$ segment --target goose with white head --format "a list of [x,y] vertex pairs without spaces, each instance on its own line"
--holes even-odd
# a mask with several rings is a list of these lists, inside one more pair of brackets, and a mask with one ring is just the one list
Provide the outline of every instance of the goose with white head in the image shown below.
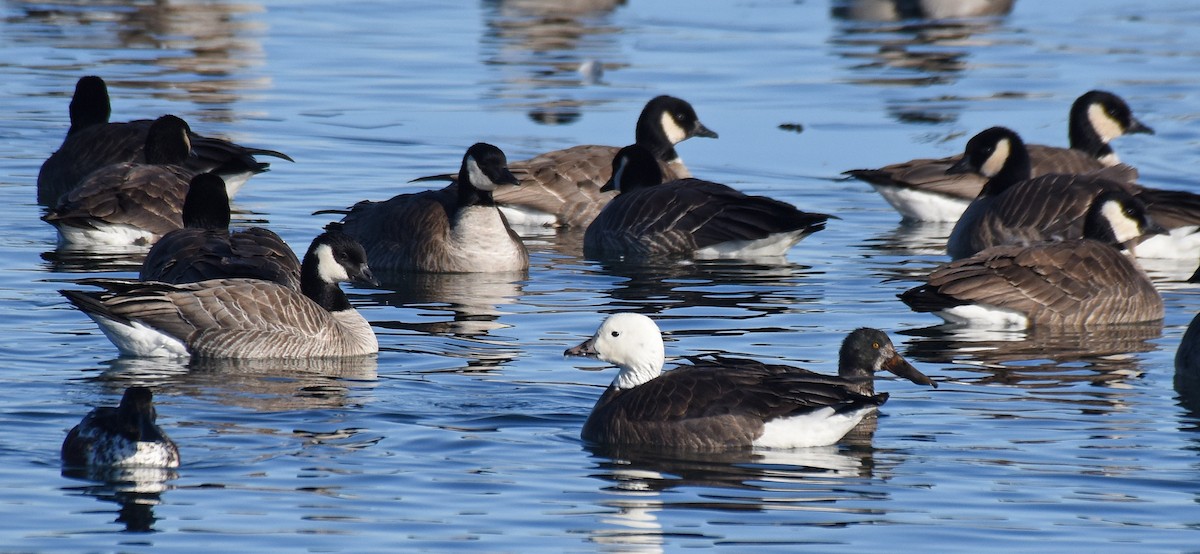
[[476,143],[463,156],[458,181],[467,185],[400,195],[381,202],[363,201],[350,208],[343,219],[328,228],[341,230],[361,242],[376,270],[392,272],[444,273],[518,272],[527,270],[529,262],[527,250],[493,200],[493,192],[503,185],[517,185],[518,181],[508,169],[505,155],[498,147],[484,143]]
[[690,362],[663,373],[665,351],[660,330],[648,316],[623,312],[608,317],[590,339],[565,351],[565,355],[595,358],[618,366],[619,373],[597,402],[582,429],[582,439],[594,443],[650,446],[667,449],[710,450],[751,447],[794,448],[834,444],[887,400],[888,394],[874,392],[875,373],[886,370],[922,385],[937,385],[903,359],[883,331],[865,328],[854,331],[844,340],[839,355],[839,376],[827,376],[796,367],[722,356],[690,357]]
[[378,343],[369,323],[353,307],[337,283],[350,282],[377,285],[361,245],[341,232],[325,232],[314,239],[301,264],[300,292],[274,282],[245,278],[213,279],[194,283],[176,284],[109,279],[85,279],[79,283],[100,287],[102,291],[60,290],[71,303],[93,319],[123,355],[145,357],[264,358],[350,357],[378,353]]

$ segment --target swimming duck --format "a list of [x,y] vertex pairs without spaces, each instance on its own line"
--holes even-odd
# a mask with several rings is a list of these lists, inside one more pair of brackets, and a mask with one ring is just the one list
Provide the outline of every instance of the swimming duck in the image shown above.
[[[38,174],[38,204],[52,206],[65,194],[72,190],[92,171],[117,163],[145,162],[143,150],[152,120],[137,120],[121,123],[110,123],[111,105],[106,83],[98,76],[85,76],[79,79],[69,108],[71,124],[63,143],[43,164]],[[231,198],[251,176],[268,170],[269,164],[257,161],[254,156],[271,156],[291,161],[290,157],[277,151],[246,147],[221,139],[189,133],[192,151],[182,164],[191,175],[214,171],[226,182]]]
[[150,389],[139,386],[126,388],[118,407],[97,407],[84,417],[80,423],[70,430],[61,447],[61,456],[65,465],[76,467],[132,467],[177,468],[181,462],[177,446],[156,423],[157,416]]
[[795,367],[721,356],[690,357],[690,363],[663,373],[664,347],[659,327],[647,316],[630,313],[610,315],[591,338],[565,351],[565,355],[595,358],[617,365],[620,372],[595,405],[582,430],[582,438],[592,443],[642,445],[672,449],[707,450],[743,447],[793,448],[834,444],[866,416],[887,400],[888,394],[874,392],[874,373],[885,369],[919,384],[937,386],[900,356],[885,332],[867,328],[855,330],[844,340],[839,355],[839,376],[826,376]]

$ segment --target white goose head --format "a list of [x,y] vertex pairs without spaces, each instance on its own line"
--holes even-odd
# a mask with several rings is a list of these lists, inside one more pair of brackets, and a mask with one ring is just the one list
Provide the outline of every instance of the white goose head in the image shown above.
[[630,389],[649,381],[660,375],[664,364],[665,351],[660,330],[650,317],[632,313],[617,313],[606,318],[594,335],[582,343],[565,351],[563,355],[595,358],[616,365],[620,370],[612,384],[619,389]]

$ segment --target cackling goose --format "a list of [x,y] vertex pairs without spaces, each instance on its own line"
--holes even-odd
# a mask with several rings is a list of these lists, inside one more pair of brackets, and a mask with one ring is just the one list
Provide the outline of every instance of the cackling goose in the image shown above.
[[70,430],[61,447],[61,457],[65,465],[75,467],[134,467],[179,468],[180,458],[177,446],[156,423],[157,416],[150,389],[139,386],[133,386],[126,389],[118,407],[96,407],[80,423]]
[[503,184],[516,185],[518,181],[508,169],[504,152],[491,144],[477,143],[469,148],[463,158],[457,181],[471,186],[450,186],[442,189],[399,195],[382,202],[362,201],[351,208],[340,223],[333,223],[330,228],[340,229],[363,244],[373,265],[381,271],[443,273],[511,272],[526,271],[530,260],[525,247],[493,201],[493,191]]
[[722,184],[690,178],[663,182],[655,156],[637,144],[622,148],[612,160],[612,179],[605,187],[620,191],[588,227],[584,237],[584,255],[596,258],[624,258],[630,260],[651,260],[665,257],[686,256],[704,259],[719,258],[744,258],[782,256],[801,239],[823,228],[830,215],[804,212],[789,204],[762,196],[750,196]]
[[[109,165],[126,162],[144,162],[143,148],[152,120],[136,120],[124,123],[109,123],[111,108],[107,85],[100,77],[86,76],[79,79],[69,108],[71,124],[62,145],[43,164],[39,172],[37,200],[40,204],[53,206],[59,198],[73,189],[91,172]],[[257,161],[255,155],[270,156],[293,161],[289,156],[276,151],[244,147],[225,140],[189,133],[193,152],[182,164],[192,174],[215,172],[225,180],[231,197],[253,175],[267,171],[269,164]]]
[[[1049,174],[1084,174],[1095,173],[1107,179],[1132,182],[1137,178],[1136,170],[1120,163],[1108,142],[1124,134],[1141,133],[1153,134],[1153,130],[1135,118],[1124,100],[1109,92],[1094,90],[1081,95],[1072,105],[1068,123],[1070,148],[1027,144],[1033,177]],[[955,222],[982,188],[987,179],[971,174],[947,174],[946,170],[961,159],[961,155],[938,159],[918,159],[891,165],[878,169],[851,170],[844,173],[871,184],[907,220]]]
[[651,319],[641,314],[621,313],[609,316],[591,338],[565,351],[565,355],[595,358],[619,366],[619,373],[597,402],[582,429],[581,438],[592,443],[654,446],[667,449],[708,450],[742,447],[790,448],[827,445],[835,443],[888,398],[888,393],[874,393],[874,373],[885,369],[919,384],[937,385],[903,359],[884,332],[866,327],[853,332],[844,340],[839,355],[839,376],[827,376],[796,367],[714,355],[689,358],[691,363],[663,373],[664,347],[660,331]]
[[972,256],[944,264],[933,271],[925,284],[901,293],[900,298],[917,312],[932,312],[948,322],[994,327],[1077,326],[1146,322],[1160,320],[1164,314],[1162,299],[1147,276],[1131,257],[1122,252],[1122,247],[1144,234],[1163,232],[1149,217],[1142,203],[1125,192],[1108,190],[1093,200],[1088,210],[1083,238],[1023,245],[1006,245],[991,247]]
[[[533,158],[512,163],[508,167],[520,178],[520,186],[499,186],[493,195],[511,224],[522,226],[567,226],[584,229],[612,197],[612,193],[602,192],[601,188],[610,177],[611,160],[620,148],[611,146],[582,145],[540,154]],[[690,173],[676,152],[674,145],[693,136],[717,138],[717,134],[702,124],[691,105],[682,99],[664,95],[651,99],[640,114],[635,129],[635,142],[651,151],[661,163],[663,174],[673,179],[692,177]]]
[[1169,230],[1170,234],[1150,238],[1136,248],[1141,257],[1200,258],[1200,196],[1189,192],[1153,189],[1088,175],[1051,174],[1030,179],[1028,152],[1019,136],[1004,127],[992,127],[969,140],[962,158],[948,172],[973,172],[989,178],[987,183],[957,222],[948,240],[947,251],[953,259],[965,258],[987,247],[1003,244],[1026,244],[1053,239],[1074,239],[1083,236],[1085,216],[1094,198],[1105,191],[1121,190],[1134,195],[1144,203],[1151,219]]
[[60,291],[70,302],[94,320],[123,355],[148,357],[255,358],[345,357],[378,353],[378,343],[369,323],[353,307],[337,283],[355,281],[376,284],[361,246],[343,233],[327,232],[315,238],[304,258],[301,270],[301,293],[276,283],[254,279],[218,279],[176,285],[164,283],[95,278],[79,282],[104,288],[99,292],[72,290]]
[[56,227],[60,245],[149,245],[165,234],[183,226],[181,215],[183,203],[192,174],[181,165],[190,150],[187,123],[171,114],[157,118],[146,136],[145,162],[124,162],[110,165],[90,173],[80,185],[65,195],[41,218]]
[[219,278],[253,278],[276,282],[294,290],[300,289],[300,262],[282,238],[269,230],[257,226],[230,233],[230,206],[225,183],[216,174],[204,173],[193,177],[184,200],[182,211],[183,228],[169,232],[156,242],[145,257],[139,276],[142,281],[157,281],[177,284]]

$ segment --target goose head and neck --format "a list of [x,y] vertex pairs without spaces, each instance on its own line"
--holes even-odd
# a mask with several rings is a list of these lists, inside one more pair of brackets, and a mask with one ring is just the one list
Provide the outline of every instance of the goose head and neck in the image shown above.
[[1099,241],[1113,246],[1119,249],[1132,249],[1135,244],[1149,235],[1166,234],[1166,230],[1150,218],[1143,203],[1131,195],[1122,191],[1108,191],[1097,196],[1092,202],[1085,216],[1083,238]]
[[457,191],[460,206],[494,206],[493,193],[500,185],[519,185],[519,180],[509,171],[505,154],[498,147],[485,143],[476,143],[470,147],[464,155],[457,181]]
[[663,179],[662,171],[657,160],[649,150],[638,144],[623,147],[614,157],[612,163],[612,174],[610,178],[600,190],[605,191],[615,190],[619,193],[625,193],[638,189],[653,186],[662,183]]
[[635,130],[635,142],[650,150],[658,159],[667,162],[677,161],[678,156],[674,149],[674,145],[693,136],[712,138],[718,138],[718,134],[702,124],[692,106],[684,100],[662,94],[650,100],[646,105],[640,115]]
[[839,351],[839,376],[851,382],[855,392],[866,395],[874,395],[874,377],[876,373],[885,370],[918,384],[937,387],[936,383],[915,368],[899,354],[888,336],[881,330],[870,328],[859,328],[849,334],[844,340]]
[[1029,179],[1031,175],[1031,164],[1028,152],[1022,139],[1012,130],[1002,127],[992,127],[972,137],[967,143],[962,158],[947,170],[946,174],[976,173],[986,178],[987,182],[980,192],[980,196],[996,196],[1014,184]]
[[158,165],[182,165],[191,153],[191,142],[189,136],[190,128],[184,120],[172,115],[164,115],[155,120],[149,128],[146,140],[144,152],[146,163]]
[[594,358],[616,365],[620,371],[610,386],[622,390],[632,389],[661,375],[665,359],[665,351],[660,330],[650,317],[632,313],[618,313],[608,317],[592,337],[580,344],[565,351],[563,355]]
[[327,231],[314,239],[303,259],[301,266],[301,292],[306,296],[327,310],[333,312],[352,309],[348,299],[337,284],[341,282],[358,282],[373,286],[379,285],[368,265],[365,251],[359,243],[349,236],[339,231]]
[[127,388],[124,393],[119,405],[116,409],[116,430],[120,435],[128,440],[136,442],[152,442],[162,440],[162,435],[156,424],[156,411],[153,404],[151,390],[145,387],[136,386]]
[[111,111],[110,99],[106,84],[99,76],[84,76],[78,80],[69,108],[69,112],[71,124],[67,134],[69,136],[83,129],[96,125],[101,125],[109,122]]
[[1138,133],[1154,134],[1153,129],[1147,126],[1133,116],[1132,111],[1126,102],[1116,95],[1106,91],[1092,90],[1082,95],[1072,104],[1069,121],[1069,132],[1070,148],[1084,152],[1108,165],[1115,165],[1120,161],[1108,143],[1121,135]]
[[229,200],[225,182],[218,175],[211,173],[204,173],[194,176],[190,182],[181,212],[184,228],[194,228],[218,231],[228,231],[231,218]]

